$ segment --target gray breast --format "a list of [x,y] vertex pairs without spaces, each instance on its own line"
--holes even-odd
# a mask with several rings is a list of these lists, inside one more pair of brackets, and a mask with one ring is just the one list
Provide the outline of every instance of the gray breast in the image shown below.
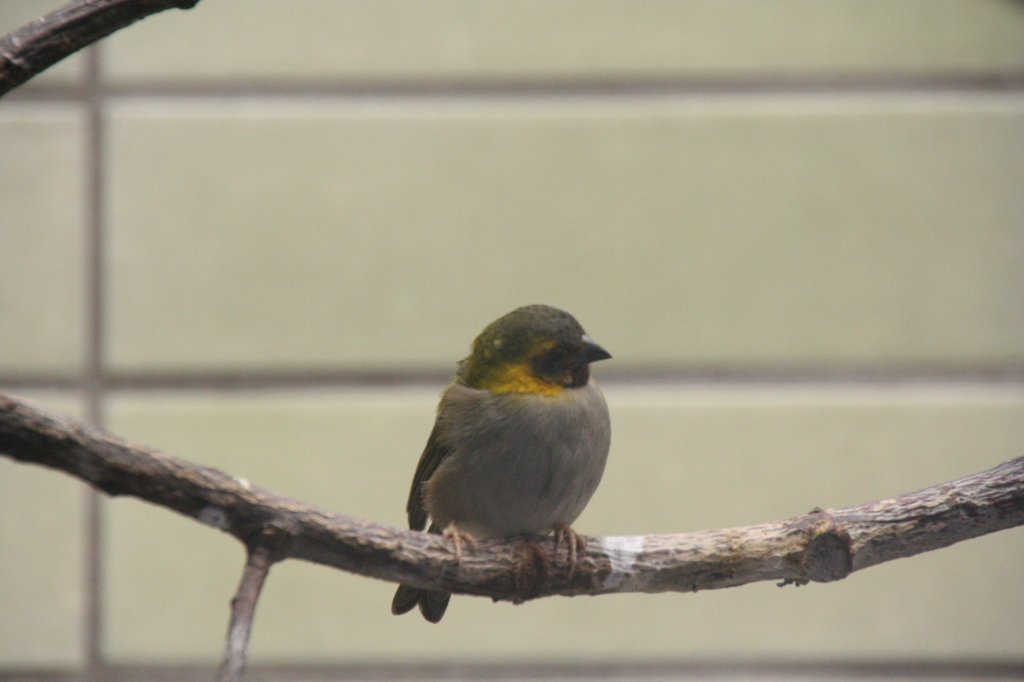
[[451,451],[426,485],[426,507],[432,518],[442,527],[454,520],[462,530],[479,537],[506,536],[524,533],[546,533],[556,526],[572,524],[583,510],[599,484],[605,466],[610,440],[610,426],[606,402],[593,380],[585,387],[565,390],[557,396],[495,394],[453,385],[443,397],[445,443]]

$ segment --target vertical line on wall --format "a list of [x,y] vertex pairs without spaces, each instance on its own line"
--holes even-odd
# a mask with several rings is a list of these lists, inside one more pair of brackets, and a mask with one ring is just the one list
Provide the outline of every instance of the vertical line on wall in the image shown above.
[[[85,51],[85,66],[84,103],[86,124],[85,143],[85,280],[84,293],[86,354],[84,373],[84,393],[86,417],[92,423],[102,427],[104,420],[104,309],[103,282],[104,182],[103,165],[104,103],[101,90],[100,47],[92,46]],[[83,617],[86,678],[97,681],[103,679],[102,634],[102,531],[100,494],[91,488],[87,494],[85,514],[86,533],[84,565],[85,600]]]

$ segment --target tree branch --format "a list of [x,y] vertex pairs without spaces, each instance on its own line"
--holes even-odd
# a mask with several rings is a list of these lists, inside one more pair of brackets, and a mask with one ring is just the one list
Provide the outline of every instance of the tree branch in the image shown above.
[[247,553],[247,558],[240,583],[235,596],[231,603],[231,615],[224,653],[218,676],[218,682],[240,682],[244,677],[247,650],[257,601],[271,566],[275,560],[272,550],[266,544],[251,548]]
[[195,6],[199,0],[72,0],[59,8],[0,39],[0,97],[66,57],[116,31],[150,15],[172,8],[189,9]]
[[252,552],[261,547],[274,560],[293,558],[331,566],[373,578],[515,602],[552,595],[592,595],[622,592],[692,591],[730,587],[767,579],[786,583],[829,582],[876,564],[944,547],[959,541],[1024,524],[1024,456],[984,472],[908,494],[851,507],[814,511],[806,515],[750,526],[663,535],[590,538],[572,577],[565,562],[549,560],[547,543],[497,540],[481,541],[458,562],[444,538],[331,513],[279,495],[222,472],[132,444],[104,432],[11,397],[0,395],[0,451],[16,460],[41,464],[70,473],[109,495],[130,495],[189,516],[238,538]]

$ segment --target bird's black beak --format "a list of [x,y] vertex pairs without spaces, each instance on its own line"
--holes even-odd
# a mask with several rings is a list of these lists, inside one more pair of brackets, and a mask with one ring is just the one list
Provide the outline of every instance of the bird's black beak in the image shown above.
[[611,354],[587,336],[583,334],[582,339],[584,346],[584,358],[587,363],[590,363],[612,358]]

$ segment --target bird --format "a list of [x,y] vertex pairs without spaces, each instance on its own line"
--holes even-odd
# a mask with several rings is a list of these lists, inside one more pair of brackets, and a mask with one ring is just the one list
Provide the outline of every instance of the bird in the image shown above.
[[[601,482],[610,446],[610,417],[604,396],[591,375],[589,364],[611,358],[611,354],[590,338],[572,314],[546,304],[520,306],[489,324],[473,341],[470,354],[457,364],[454,380],[441,393],[435,421],[414,473],[406,508],[410,530],[426,530],[449,539],[459,560],[463,544],[472,545],[473,540],[554,533],[554,552],[564,539],[571,575],[581,541],[571,528]],[[426,620],[437,624],[445,613],[452,594],[400,584],[390,607],[396,616],[418,607]]]

